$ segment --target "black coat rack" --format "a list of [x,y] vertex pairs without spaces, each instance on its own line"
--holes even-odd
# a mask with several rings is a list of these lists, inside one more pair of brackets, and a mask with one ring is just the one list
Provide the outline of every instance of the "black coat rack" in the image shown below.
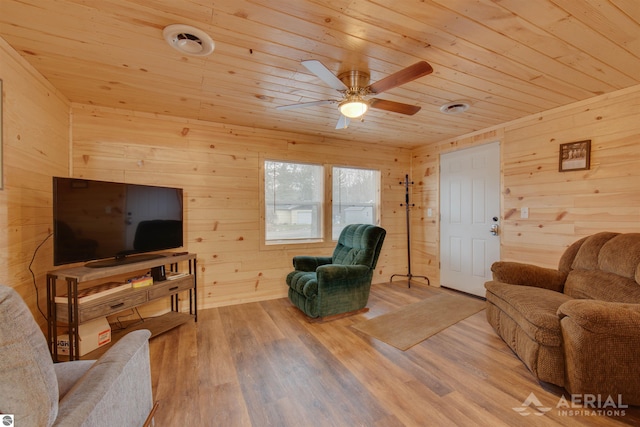
[[[413,275],[411,272],[411,262],[410,231],[410,209],[416,205],[409,202],[409,186],[414,184],[414,181],[409,181],[409,177],[407,173],[404,180],[405,190],[405,203],[400,205],[406,207],[406,219],[407,241],[407,250],[408,266],[408,270],[407,274],[393,274],[390,278],[390,282],[392,282],[393,278],[397,276],[402,277],[407,277],[408,281],[408,287],[411,288],[411,279],[415,277],[416,278],[421,278],[426,279],[428,285],[430,285],[429,277],[423,276]],[[400,184],[404,184],[401,181]]]

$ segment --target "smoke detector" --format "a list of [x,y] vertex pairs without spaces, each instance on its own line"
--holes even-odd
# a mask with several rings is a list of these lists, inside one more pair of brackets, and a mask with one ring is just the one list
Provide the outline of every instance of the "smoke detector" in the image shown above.
[[440,112],[447,114],[458,114],[464,112],[468,110],[470,106],[468,102],[464,101],[455,101],[444,104],[440,108]]
[[203,31],[192,26],[180,24],[173,24],[163,28],[163,37],[171,47],[185,54],[195,56],[207,56],[213,52],[215,45],[211,37]]

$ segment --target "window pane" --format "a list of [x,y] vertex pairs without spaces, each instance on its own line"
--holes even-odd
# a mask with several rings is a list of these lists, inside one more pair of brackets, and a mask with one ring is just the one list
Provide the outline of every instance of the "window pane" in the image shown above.
[[266,241],[304,239],[318,239],[322,237],[323,186],[323,166],[317,165],[270,161],[265,161],[265,205]]
[[380,188],[380,171],[373,170],[333,167],[333,176],[332,239],[337,240],[342,230],[346,225],[355,223],[376,224],[378,220],[378,212]]

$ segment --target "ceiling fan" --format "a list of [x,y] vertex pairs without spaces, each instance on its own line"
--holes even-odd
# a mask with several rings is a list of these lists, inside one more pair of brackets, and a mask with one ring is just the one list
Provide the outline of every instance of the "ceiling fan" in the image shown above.
[[335,129],[347,129],[350,119],[363,117],[369,108],[373,108],[408,115],[412,115],[418,112],[422,107],[376,98],[367,99],[368,95],[381,93],[431,73],[433,69],[427,62],[421,61],[388,76],[374,83],[369,84],[369,74],[357,70],[345,72],[337,76],[318,60],[301,61],[305,67],[328,85],[342,94],[342,100],[333,99],[301,103],[275,107],[279,110],[285,110],[331,104],[337,104],[341,115]]

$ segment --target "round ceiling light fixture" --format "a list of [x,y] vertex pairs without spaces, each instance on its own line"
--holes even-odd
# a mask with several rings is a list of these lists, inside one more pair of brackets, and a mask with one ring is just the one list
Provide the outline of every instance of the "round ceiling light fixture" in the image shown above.
[[216,45],[208,34],[201,30],[191,26],[182,24],[173,24],[163,28],[163,36],[167,43],[175,49],[185,54],[193,56],[206,56],[212,53]]
[[440,112],[447,114],[457,114],[462,113],[468,110],[470,106],[469,102],[463,101],[454,101],[442,105],[440,108]]
[[365,114],[369,107],[369,103],[364,99],[358,95],[350,95],[344,100],[339,104],[340,113],[349,118],[359,118]]

